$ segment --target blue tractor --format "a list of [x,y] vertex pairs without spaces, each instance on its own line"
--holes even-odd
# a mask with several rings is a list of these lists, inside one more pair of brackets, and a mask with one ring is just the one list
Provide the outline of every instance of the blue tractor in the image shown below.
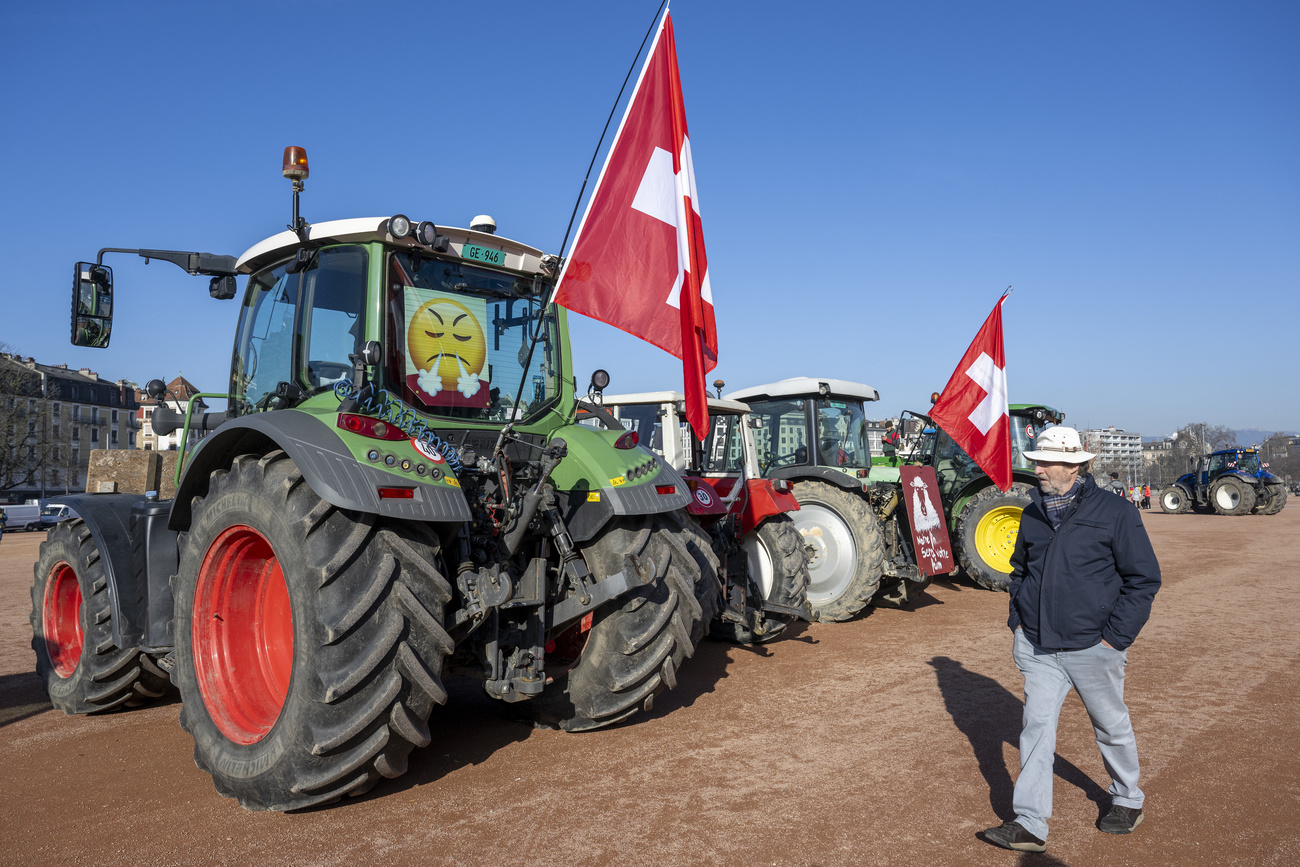
[[1283,479],[1269,472],[1255,448],[1230,448],[1197,458],[1194,471],[1183,475],[1161,493],[1159,501],[1163,512],[1176,514],[1193,510],[1232,516],[1251,514],[1271,515],[1280,512],[1287,500],[1287,490]]

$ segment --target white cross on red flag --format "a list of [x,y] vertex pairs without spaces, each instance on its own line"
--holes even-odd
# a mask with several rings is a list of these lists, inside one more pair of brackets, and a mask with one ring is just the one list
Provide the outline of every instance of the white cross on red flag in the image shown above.
[[1011,446],[1001,309],[1008,294],[1003,294],[989,315],[955,370],[929,415],[980,467],[1001,491],[1007,491],[1012,483]]
[[717,365],[717,334],[671,17],[665,12],[632,96],[594,190],[557,286],[556,303],[619,328],[662,348],[683,361],[687,418],[699,439],[705,437],[708,419],[705,374]]

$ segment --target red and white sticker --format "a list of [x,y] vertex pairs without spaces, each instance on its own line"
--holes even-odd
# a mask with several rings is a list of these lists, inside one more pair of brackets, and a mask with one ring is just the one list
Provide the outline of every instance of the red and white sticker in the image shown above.
[[437,463],[443,463],[444,459],[442,455],[436,451],[427,443],[416,438],[411,438],[411,444],[419,453],[432,462]]
[[1031,439],[1035,438],[1035,432],[1034,428],[1032,424],[1027,424],[1025,430],[1027,437]]
[[695,497],[701,505],[708,506],[712,503],[712,498],[706,487],[700,486],[695,491]]

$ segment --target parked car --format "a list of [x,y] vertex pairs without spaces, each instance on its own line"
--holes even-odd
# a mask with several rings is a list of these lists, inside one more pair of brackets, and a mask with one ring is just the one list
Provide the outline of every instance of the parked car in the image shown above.
[[6,531],[33,530],[42,529],[41,510],[40,504],[24,504],[22,505],[8,505],[2,506],[7,518]]
[[80,517],[76,510],[69,506],[58,504],[52,504],[44,508],[40,514],[40,523],[43,528],[47,528],[63,521]]

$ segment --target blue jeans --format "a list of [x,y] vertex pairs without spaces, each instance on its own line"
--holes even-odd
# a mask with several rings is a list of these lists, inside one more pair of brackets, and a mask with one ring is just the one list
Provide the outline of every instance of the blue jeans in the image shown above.
[[1138,786],[1139,764],[1134,733],[1123,694],[1126,653],[1100,644],[1083,650],[1051,652],[1035,646],[1020,628],[1014,632],[1013,658],[1025,679],[1025,704],[1020,742],[1021,772],[1014,786],[1013,805],[1018,823],[1033,835],[1046,840],[1052,808],[1053,768],[1059,712],[1071,688],[1078,693],[1088,711],[1107,772],[1113,780],[1109,790],[1115,805],[1141,809],[1145,796]]

